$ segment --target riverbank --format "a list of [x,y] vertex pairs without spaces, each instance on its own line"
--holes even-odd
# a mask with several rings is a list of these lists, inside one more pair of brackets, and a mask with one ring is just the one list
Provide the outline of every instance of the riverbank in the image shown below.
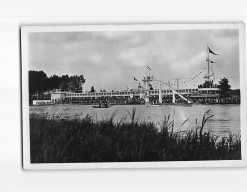
[[130,162],[153,161],[187,161],[210,160],[241,160],[241,141],[240,136],[234,135],[227,138],[215,136],[209,132],[204,131],[205,123],[214,116],[206,112],[201,121],[197,122],[195,127],[183,132],[182,128],[186,121],[182,124],[179,129],[174,130],[174,120],[170,120],[170,116],[165,116],[160,129],[152,122],[138,122],[136,119],[136,110],[134,109],[126,114],[129,120],[124,119],[114,123],[115,112],[109,119],[98,121],[88,115],[80,119],[76,118],[71,120],[63,119],[59,117],[44,115],[30,115],[30,131],[31,163],[62,163],[85,162]]

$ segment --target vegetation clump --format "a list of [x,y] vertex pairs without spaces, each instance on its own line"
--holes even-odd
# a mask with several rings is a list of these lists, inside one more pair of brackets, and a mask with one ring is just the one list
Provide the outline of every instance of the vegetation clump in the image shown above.
[[115,112],[108,120],[97,121],[88,115],[81,119],[77,118],[70,120],[46,116],[30,115],[31,163],[65,163],[88,162],[131,162],[154,161],[188,161],[211,160],[241,160],[241,141],[240,136],[232,135],[226,138],[216,136],[203,130],[206,123],[213,115],[209,115],[209,111],[205,113],[200,124],[197,124],[195,128],[187,131],[181,131],[181,126],[178,130],[174,131],[174,120],[170,120],[170,116],[165,116],[163,123],[159,129],[153,122],[138,122],[135,118],[136,109],[133,109],[132,113],[128,112],[130,119],[129,123],[124,119],[118,122],[113,122]]

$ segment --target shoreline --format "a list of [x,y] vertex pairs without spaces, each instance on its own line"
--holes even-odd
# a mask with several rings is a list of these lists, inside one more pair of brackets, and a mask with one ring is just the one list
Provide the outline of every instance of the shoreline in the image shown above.
[[[30,107],[35,106],[46,106],[63,105],[84,105],[93,106],[98,105],[97,103],[93,104],[81,104],[73,103],[75,104],[63,103],[65,104],[61,103],[57,103],[55,104],[47,104],[33,105],[29,105]],[[191,104],[192,106],[195,105],[241,105],[241,103],[195,103]],[[170,104],[151,104],[149,105],[162,106],[170,105],[177,106],[187,106],[188,104],[177,103],[173,104],[172,103]],[[136,106],[140,105],[147,106],[144,104],[108,104],[112,106],[119,105],[123,105],[121,106],[127,105],[127,106],[131,105]]]

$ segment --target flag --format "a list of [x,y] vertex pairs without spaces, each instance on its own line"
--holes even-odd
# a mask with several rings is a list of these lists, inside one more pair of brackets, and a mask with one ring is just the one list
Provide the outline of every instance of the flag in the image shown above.
[[[215,63],[215,62],[210,60],[210,63]],[[207,61],[210,59],[206,58],[206,62]],[[218,54],[217,53],[217,55],[218,55]]]
[[134,81],[139,81],[135,78],[134,76]]
[[150,70],[152,69],[148,66],[146,67]]
[[215,53],[214,53],[208,46],[208,52],[214,55],[220,55]]

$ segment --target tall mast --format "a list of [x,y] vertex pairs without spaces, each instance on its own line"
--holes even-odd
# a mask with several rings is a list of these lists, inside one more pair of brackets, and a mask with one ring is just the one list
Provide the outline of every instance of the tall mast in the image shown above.
[[207,49],[208,61],[208,81],[209,79],[209,60],[210,62],[209,56],[209,52],[208,47],[207,45]]

